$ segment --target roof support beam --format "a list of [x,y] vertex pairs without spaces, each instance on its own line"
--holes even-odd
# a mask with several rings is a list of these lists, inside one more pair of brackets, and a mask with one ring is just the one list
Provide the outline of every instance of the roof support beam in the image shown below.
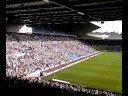
[[7,11],[6,14],[17,14],[24,13],[22,14],[29,13],[39,13],[37,12],[42,13],[48,12],[52,12],[56,11],[54,12],[59,11],[71,11],[63,7],[54,7],[52,8],[45,8],[33,9],[19,10],[11,11]]
[[[101,20],[97,18],[89,15],[87,15],[83,12],[80,12],[82,11],[77,8],[73,8],[72,5],[66,2],[63,2],[63,3],[59,0],[49,0],[52,2],[61,6],[63,6],[67,8],[77,12],[79,14],[80,13],[84,13],[80,15],[84,15],[82,16],[86,19],[85,17],[89,16],[90,17],[96,20],[100,20],[99,21]],[[87,16],[85,16],[85,15],[86,15]]]
[[[34,16],[45,15],[49,15],[62,14],[66,14],[71,13],[69,14],[73,13],[71,14],[77,13],[73,11],[59,11],[57,12],[51,12],[39,13],[33,13],[23,14],[25,13],[19,14],[14,14],[13,16]],[[8,16],[12,16],[11,14],[9,15],[8,13]]]
[[121,3],[123,1],[121,0],[115,0],[114,1],[110,1],[102,2],[94,3],[84,4],[74,5],[72,5],[76,7],[83,6],[89,6],[102,5],[110,4]]
[[117,7],[110,7],[98,8],[90,8],[88,9],[87,7],[86,11],[99,11],[112,10],[113,9],[118,10],[122,8],[123,7],[119,6]]
[[[24,3],[33,2],[37,2],[37,0],[11,0],[6,0],[6,3],[7,5],[12,4]],[[42,0],[38,0],[39,1],[44,1]]]

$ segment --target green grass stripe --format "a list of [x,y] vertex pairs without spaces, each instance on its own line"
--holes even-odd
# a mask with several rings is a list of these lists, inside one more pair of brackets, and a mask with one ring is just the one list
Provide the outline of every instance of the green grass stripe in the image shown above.
[[[56,73],[55,74],[56,79],[59,79],[67,81],[73,84],[79,84],[77,85],[87,86],[89,87],[102,89],[106,90],[110,90],[114,92],[122,93],[122,53],[114,52],[106,52],[91,58],[87,60],[81,62],[68,68],[62,70]],[[53,74],[48,76],[47,76],[42,79],[48,80],[51,80],[54,76]]]

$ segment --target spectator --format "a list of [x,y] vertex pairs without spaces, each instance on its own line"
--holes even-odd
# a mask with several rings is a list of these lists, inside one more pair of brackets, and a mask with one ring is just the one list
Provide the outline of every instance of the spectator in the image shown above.
[[[32,94],[32,96],[35,95],[35,96],[40,95],[40,96],[45,94],[45,96],[52,96],[50,95],[59,96],[121,96],[121,94],[116,93],[109,91],[102,90],[86,87],[79,86],[68,84],[56,82],[50,81],[43,81],[39,82],[36,80],[29,80],[31,81],[24,79],[24,80],[20,78],[12,77],[7,77],[6,79],[7,85],[11,93],[10,94],[11,96],[18,95],[19,95],[19,93],[16,93],[19,92],[23,92],[21,93],[20,94],[26,95],[27,92],[28,95]],[[22,88],[22,91],[21,90]],[[12,92],[13,91],[15,92]]]
[[100,52],[92,48],[73,37],[67,37],[53,36],[47,35],[25,34],[7,33],[6,36],[6,63],[7,61],[6,67],[7,65],[6,71],[6,75],[11,76],[15,76],[22,77],[28,74],[35,72],[35,71],[53,67],[54,66],[59,65],[66,64],[71,61],[75,61],[83,57],[87,57],[94,54]]

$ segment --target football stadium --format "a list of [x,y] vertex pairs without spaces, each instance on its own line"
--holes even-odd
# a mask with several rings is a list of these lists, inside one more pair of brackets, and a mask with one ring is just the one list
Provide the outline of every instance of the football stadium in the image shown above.
[[[122,21],[122,0],[22,0],[6,0],[6,80],[10,94],[10,96],[20,95],[39,96],[122,96],[122,34],[115,31],[105,31],[101,32],[96,30],[100,30],[103,26],[109,22],[114,22]],[[108,28],[114,29],[114,25],[111,23]],[[119,29],[119,27],[116,28]]]

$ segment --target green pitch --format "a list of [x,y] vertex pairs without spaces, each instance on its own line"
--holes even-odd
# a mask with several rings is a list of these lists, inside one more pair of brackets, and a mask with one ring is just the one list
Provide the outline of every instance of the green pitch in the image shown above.
[[[81,62],[68,68],[64,69],[59,72],[55,73],[55,78],[58,79],[67,81],[71,83],[71,84],[75,84],[89,87],[101,89],[108,90],[110,90],[114,92],[122,93],[122,53],[112,52],[106,52],[101,54],[84,61]],[[49,80],[53,78],[54,78],[54,74],[47,76],[42,79]]]

